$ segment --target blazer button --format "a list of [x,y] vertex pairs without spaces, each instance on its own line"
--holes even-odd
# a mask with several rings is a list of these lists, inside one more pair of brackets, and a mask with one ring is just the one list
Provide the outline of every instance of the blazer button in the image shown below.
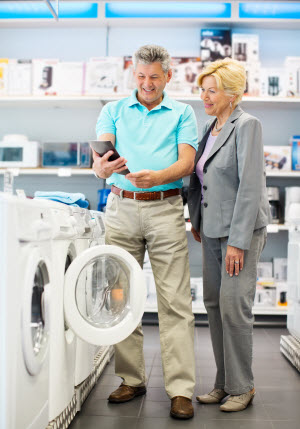
[[207,190],[207,186],[204,185],[203,188],[205,190]]
[[204,203],[204,204],[205,209],[208,205],[207,203]]

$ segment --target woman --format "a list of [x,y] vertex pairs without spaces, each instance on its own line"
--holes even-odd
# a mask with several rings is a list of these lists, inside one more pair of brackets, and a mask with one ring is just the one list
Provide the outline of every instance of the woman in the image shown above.
[[266,241],[266,227],[270,220],[269,206],[267,198],[261,125],[258,119],[244,112],[238,105],[242,98],[246,82],[245,68],[238,62],[228,58],[210,63],[197,78],[206,114],[217,117],[207,122],[196,156],[194,172],[191,176],[188,200],[193,235],[196,241],[202,242],[204,303],[207,311],[217,371],[214,388],[210,393],[196,397],[200,403],[219,403],[230,394],[226,402],[219,407],[223,411],[242,411],[251,403],[255,393],[252,370],[252,341],[253,321],[252,308],[256,287],[257,264]]

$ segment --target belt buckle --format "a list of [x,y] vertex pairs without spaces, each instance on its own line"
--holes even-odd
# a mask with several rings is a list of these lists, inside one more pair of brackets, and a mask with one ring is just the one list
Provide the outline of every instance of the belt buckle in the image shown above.
[[120,200],[123,200],[123,195],[124,191],[122,188],[120,191],[120,196],[119,194]]
[[163,200],[164,198],[164,192],[162,191],[160,191],[160,200]]
[[134,198],[132,199],[136,200],[136,194],[139,192],[134,191],[133,194],[134,194]]

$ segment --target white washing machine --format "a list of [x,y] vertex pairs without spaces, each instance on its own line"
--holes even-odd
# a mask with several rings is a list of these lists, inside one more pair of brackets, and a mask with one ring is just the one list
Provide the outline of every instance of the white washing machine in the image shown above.
[[64,279],[65,273],[70,264],[76,258],[77,254],[74,242],[77,235],[70,207],[64,204],[46,200],[38,200],[47,208],[48,220],[52,227],[52,239],[50,244],[53,264],[54,269],[52,278],[50,328],[49,395],[49,423],[59,417],[58,421],[66,423],[71,421],[76,413],[76,403],[74,383],[75,373],[76,337],[72,331],[65,322],[63,302],[64,288]]
[[[94,222],[90,213],[87,209],[76,207],[71,207],[75,227],[77,231],[77,235],[75,241],[76,250],[78,255],[90,247],[97,244],[93,239]],[[94,363],[95,347],[91,344],[77,337],[76,346],[75,373],[75,379],[74,383],[75,387],[81,384],[85,380],[86,380],[93,371],[94,367]],[[84,278],[82,277],[80,279],[84,284]]]
[[280,350],[295,367],[300,373],[300,218],[294,220],[294,225],[291,225],[289,231],[288,256],[288,291],[287,296],[288,304],[287,327],[291,335],[282,335],[280,341]]
[[288,253],[288,292],[287,296],[288,300],[288,307],[287,326],[290,333],[300,341],[300,226],[294,226],[290,228],[289,234]]
[[91,218],[92,216],[92,221],[91,223],[93,227],[93,240],[98,243],[97,244],[101,245],[105,244],[105,216],[103,212],[96,211],[92,210],[90,210]]
[[41,429],[46,427],[48,422],[49,361],[49,332],[52,277],[53,273],[50,248],[49,243],[52,235],[51,226],[47,220],[47,209],[41,207],[40,202],[21,198],[1,193],[0,198],[0,315],[0,427],[7,429]]

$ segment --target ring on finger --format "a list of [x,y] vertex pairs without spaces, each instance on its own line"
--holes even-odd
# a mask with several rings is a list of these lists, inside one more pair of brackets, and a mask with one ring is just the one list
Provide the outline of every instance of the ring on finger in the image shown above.
[[241,262],[239,261],[234,261],[235,264],[239,264]]

